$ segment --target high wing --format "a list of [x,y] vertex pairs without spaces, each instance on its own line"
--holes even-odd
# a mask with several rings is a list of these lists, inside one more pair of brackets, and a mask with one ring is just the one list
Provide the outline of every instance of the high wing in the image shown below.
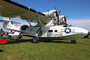
[[29,20],[30,22],[34,22],[33,21],[38,23],[38,17],[40,19],[43,25],[45,25],[51,20],[47,20],[47,16],[46,18],[45,14],[42,13],[35,10],[22,5],[17,3],[10,0],[0,0],[0,15],[4,17],[14,18],[20,20]]

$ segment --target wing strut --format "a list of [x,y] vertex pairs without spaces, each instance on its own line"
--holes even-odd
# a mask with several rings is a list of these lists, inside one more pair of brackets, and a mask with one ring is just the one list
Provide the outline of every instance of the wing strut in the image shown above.
[[20,40],[22,36],[22,32],[20,32],[20,33],[16,39],[16,40]]
[[26,20],[35,32],[36,32],[32,25],[31,24],[29,20]]
[[44,30],[44,32],[45,34],[45,29],[43,27],[43,25],[41,21],[38,16],[37,17],[42,29]]
[[37,30],[36,32],[35,30],[31,24],[29,20],[26,20],[30,25],[32,28],[36,33],[36,37],[38,38]]

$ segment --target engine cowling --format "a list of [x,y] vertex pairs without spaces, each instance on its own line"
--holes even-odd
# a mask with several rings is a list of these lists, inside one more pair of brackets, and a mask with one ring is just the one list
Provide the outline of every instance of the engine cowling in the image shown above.
[[56,10],[49,10],[51,11],[43,12],[43,14],[44,14],[48,17],[55,17]]
[[22,25],[21,28],[21,30],[26,30],[28,27],[28,25]]

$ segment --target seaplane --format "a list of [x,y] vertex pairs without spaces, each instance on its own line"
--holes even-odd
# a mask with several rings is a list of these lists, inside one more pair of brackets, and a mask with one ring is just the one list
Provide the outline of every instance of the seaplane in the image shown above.
[[[39,43],[40,39],[52,40],[56,39],[54,40],[71,40],[71,43],[76,43],[76,40],[81,38],[88,34],[88,30],[78,27],[69,26],[67,23],[66,18],[66,16],[60,16],[60,12],[58,12],[55,7],[54,5],[54,7],[56,9],[52,10],[44,12],[39,12],[31,8],[25,6],[16,2],[9,0],[0,0],[0,16],[5,17],[4,20],[0,20],[2,22],[4,22],[3,27],[9,30],[20,32],[19,36],[17,38],[18,40],[21,35],[22,35],[30,37],[33,37],[32,42],[35,43]],[[28,22],[29,26],[27,25],[23,25],[19,27],[17,27],[13,25],[11,20],[8,18],[11,18],[19,20],[23,20]],[[33,26],[30,22],[35,22],[38,24],[34,26]]]

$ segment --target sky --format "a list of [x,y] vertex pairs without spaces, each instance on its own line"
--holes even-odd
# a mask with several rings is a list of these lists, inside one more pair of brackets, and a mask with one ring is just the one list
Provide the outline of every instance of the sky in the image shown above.
[[[90,0],[11,0],[17,2],[21,4],[31,8],[40,12],[43,12],[55,9],[53,7],[53,5],[55,5],[57,10],[60,11],[61,9],[61,15],[63,15],[67,16],[68,19],[67,20],[68,23],[74,26],[78,26],[79,27],[84,28],[90,31]],[[0,19],[3,19],[3,17],[0,17]],[[1,26],[3,24],[1,23],[0,23]],[[22,23],[24,24],[23,20]],[[19,22],[18,19],[17,22]],[[20,21],[21,23],[21,20]]]

